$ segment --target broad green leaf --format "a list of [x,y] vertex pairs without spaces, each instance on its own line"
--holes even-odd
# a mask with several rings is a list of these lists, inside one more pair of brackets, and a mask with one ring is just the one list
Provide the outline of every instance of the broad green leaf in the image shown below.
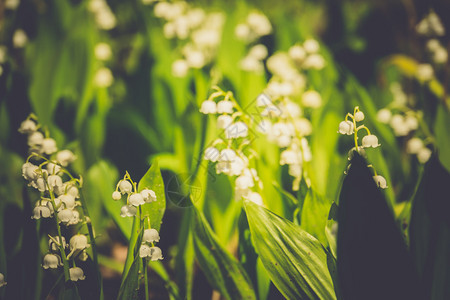
[[434,127],[434,131],[435,133],[439,159],[444,167],[450,172],[450,151],[449,153],[450,145],[450,114],[441,103],[438,107],[437,112],[436,119]]
[[322,245],[327,246],[328,242],[325,234],[325,230],[327,222],[327,218],[330,210],[331,204],[329,200],[324,197],[319,195],[311,188],[308,191],[304,201],[303,207],[301,213],[302,214],[300,226],[307,232],[312,235],[320,241]]
[[194,247],[197,259],[210,284],[216,289],[227,299],[257,299],[249,278],[241,264],[229,253],[221,246],[202,213],[193,206],[194,214],[191,224],[191,230],[193,234]]
[[162,221],[166,206],[164,183],[162,177],[161,172],[158,165],[158,161],[155,160],[151,167],[139,182],[138,187],[139,192],[146,188],[150,189],[154,191],[156,195],[156,201],[142,205],[142,218],[150,217],[151,228],[153,228],[159,231]]
[[336,299],[331,277],[327,267],[327,255],[323,247],[318,240],[293,223],[276,215],[268,210],[251,202],[245,201],[245,208],[249,224],[253,242],[257,252],[272,281],[281,293],[288,299]]
[[351,161],[351,166],[344,180],[340,195],[338,214],[337,262],[340,290],[344,299],[420,299],[419,284],[411,258],[396,222],[385,198],[373,180],[371,172],[367,166],[367,162],[356,153]]
[[450,178],[450,174],[440,163],[436,156],[433,156],[425,167],[424,173],[414,197],[412,205],[412,212],[410,222],[410,246],[425,293],[423,299],[438,300],[450,299],[450,259],[449,255],[450,251],[450,224],[448,213],[450,210],[450,205],[448,196],[450,192],[449,186]]
[[[118,173],[115,167],[105,161],[100,161],[87,170],[86,194],[88,203],[91,196],[92,197],[96,197],[100,199],[105,209],[112,218],[125,237],[129,239],[131,235],[132,225],[132,219],[130,218],[120,216],[121,208],[124,204],[123,202],[112,200],[112,193],[114,190],[118,180]],[[98,223],[97,221],[93,221],[94,225]]]

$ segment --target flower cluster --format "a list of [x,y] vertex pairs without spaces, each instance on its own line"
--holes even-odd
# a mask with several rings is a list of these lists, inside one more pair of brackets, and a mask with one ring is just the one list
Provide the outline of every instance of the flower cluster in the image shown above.
[[252,11],[254,12],[249,13],[247,17],[245,22],[237,25],[235,29],[235,34],[238,39],[243,41],[247,43],[250,43],[258,39],[263,36],[269,35],[272,31],[272,26],[270,22],[266,16],[262,13],[257,11]]
[[219,114],[217,121],[217,127],[224,132],[224,138],[218,138],[208,147],[204,150],[204,159],[216,163],[215,169],[217,174],[225,174],[229,176],[236,176],[235,183],[235,199],[245,198],[258,204],[263,206],[263,201],[261,195],[254,190],[258,189],[262,189],[262,182],[259,178],[256,170],[250,166],[250,161],[256,154],[246,147],[250,142],[249,137],[249,128],[247,123],[252,121],[250,117],[244,114],[242,110],[234,98],[231,92],[225,92],[215,86],[216,92],[212,93],[209,98],[202,103],[200,111],[205,114]]
[[185,42],[181,50],[182,57],[172,63],[172,74],[177,77],[185,77],[190,68],[197,69],[202,68],[211,62],[216,55],[216,52],[221,40],[222,29],[225,18],[223,13],[215,12],[207,12],[200,8],[191,7],[187,2],[183,1],[171,2],[158,2],[154,7],[154,13],[156,17],[166,20],[163,29],[164,36],[168,39],[178,39]]
[[70,239],[70,253],[66,256],[66,238],[62,236],[60,227],[80,224],[85,218],[88,223],[88,218],[80,214],[79,190],[82,184],[82,180],[73,177],[66,167],[77,158],[70,150],[58,150],[55,140],[49,137],[47,132],[42,132],[35,115],[30,115],[21,125],[18,131],[27,135],[30,155],[22,168],[22,175],[28,181],[28,185],[34,188],[40,192],[40,199],[36,202],[31,218],[35,219],[48,218],[53,218],[57,226],[58,235],[54,237],[49,235],[49,252],[44,256],[42,267],[46,269],[62,266],[64,262],[72,261],[73,266],[70,270],[70,279],[74,281],[85,279],[83,270],[75,266],[75,258],[84,261],[89,257],[84,249],[89,247],[87,236],[76,234]]
[[139,206],[146,203],[150,203],[156,201],[156,193],[152,190],[146,188],[139,192],[138,193],[136,183],[132,180],[128,172],[126,172],[125,176],[120,180],[116,186],[116,190],[112,194],[112,198],[116,201],[121,200],[123,195],[126,195],[126,205],[122,206],[121,211],[121,217],[132,217],[136,216],[137,212]]
[[[126,173],[116,186],[116,190],[112,194],[112,198],[116,201],[121,200],[124,195],[126,195],[126,205],[122,206],[121,211],[121,217],[133,217],[138,215],[138,208],[140,212],[140,205],[157,201],[156,193],[152,189],[145,188],[140,192],[138,192],[136,182],[134,182],[128,172]],[[157,230],[151,227],[150,220],[148,216],[146,218],[148,228],[144,230],[142,243],[139,252],[141,258],[148,257],[153,261],[163,259],[161,248],[155,246],[154,243],[160,240],[159,234]]]
[[443,65],[448,61],[448,53],[439,40],[439,38],[445,35],[445,30],[437,14],[432,9],[429,14],[417,24],[416,29],[417,33],[425,37],[426,39],[426,51],[430,59],[435,68],[429,63],[422,63],[417,66],[416,77],[420,82],[427,82],[435,78],[435,74],[438,69],[443,67]]
[[155,242],[159,242],[160,239],[159,234],[157,230],[152,228],[148,228],[150,229],[145,229],[143,235],[142,243],[139,250],[139,254],[141,258],[145,258],[148,257],[151,261],[162,260],[163,258],[162,254],[162,250],[158,247],[154,245]]
[[268,53],[267,47],[262,44],[258,44],[250,48],[250,49],[248,53],[240,62],[240,68],[245,71],[250,72],[263,73],[264,71],[264,67],[263,60],[267,57]]
[[105,0],[90,0],[88,4],[88,8],[94,15],[95,21],[98,27],[103,30],[109,30],[113,29],[116,25],[117,22],[114,13],[113,13]]
[[[338,133],[345,135],[353,135],[354,137],[355,147],[350,150],[348,156],[349,161],[353,156],[355,151],[359,153],[360,155],[365,156],[365,148],[376,148],[380,146],[377,136],[373,135],[370,131],[365,125],[361,125],[357,126],[357,123],[363,121],[365,117],[364,113],[356,106],[353,114],[347,113],[344,121],[340,122],[339,127]],[[368,165],[373,169],[374,173],[373,179],[374,179],[378,187],[385,189],[387,185],[386,179],[382,176],[377,174],[375,169],[372,165]],[[358,141],[358,131],[365,130],[367,134],[362,138],[362,144],[363,145],[359,146]]]
[[416,155],[419,162],[423,164],[427,162],[433,152],[427,147],[426,139],[419,138],[420,121],[422,118],[422,112],[413,110],[414,101],[412,97],[408,97],[403,90],[400,84],[396,82],[391,84],[390,89],[393,95],[393,101],[387,106],[379,110],[377,114],[377,119],[382,123],[387,124],[392,128],[395,135],[399,137],[403,137],[406,141],[406,149],[407,153]]

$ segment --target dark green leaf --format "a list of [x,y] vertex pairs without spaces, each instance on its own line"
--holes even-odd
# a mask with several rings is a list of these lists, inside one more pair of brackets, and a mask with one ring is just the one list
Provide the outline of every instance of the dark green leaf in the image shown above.
[[227,299],[256,299],[255,293],[253,289],[252,284],[242,265],[233,257],[220,245],[212,231],[203,214],[194,207],[194,217],[192,218],[191,229],[193,233],[194,247],[196,253],[196,257],[201,267],[212,286],[216,289]]
[[436,139],[438,151],[439,159],[444,167],[450,172],[450,151],[448,151],[450,148],[450,114],[441,103],[437,109],[437,113],[434,130],[435,130]]
[[410,239],[411,251],[415,260],[421,281],[424,285],[425,293],[424,299],[434,299],[438,300],[450,299],[450,259],[449,255],[450,251],[450,223],[448,213],[450,210],[449,193],[450,174],[440,163],[436,156],[433,156],[427,164],[421,181],[414,198],[412,206],[412,213],[410,223]]
[[159,231],[166,206],[165,191],[164,184],[157,160],[155,160],[151,167],[139,182],[138,187],[139,192],[146,188],[150,189],[154,191],[156,195],[156,201],[142,205],[142,218],[146,218],[148,216],[150,219],[151,227]]
[[272,281],[282,294],[289,299],[336,299],[332,281],[327,265],[327,255],[323,247],[320,242],[296,225],[274,214],[268,210],[251,202],[246,201],[245,206],[253,242],[258,254]]
[[340,288],[344,299],[424,299],[420,297],[419,284],[411,258],[398,227],[383,195],[376,185],[367,166],[367,162],[360,156],[355,154],[351,162],[351,166],[343,183],[339,200],[338,220],[337,263]]

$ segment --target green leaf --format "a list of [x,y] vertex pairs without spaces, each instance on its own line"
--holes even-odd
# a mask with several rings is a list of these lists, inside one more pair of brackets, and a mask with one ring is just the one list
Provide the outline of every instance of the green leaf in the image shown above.
[[425,293],[423,299],[439,300],[450,299],[450,258],[448,254],[450,253],[450,223],[448,215],[450,208],[448,197],[450,193],[449,185],[450,179],[450,174],[439,162],[436,156],[433,156],[425,167],[424,173],[413,200],[410,224],[410,241],[411,251],[415,260],[419,274],[420,279],[424,286]]
[[300,224],[302,229],[303,229],[312,235],[316,238],[325,246],[328,244],[328,241],[325,234],[325,230],[327,222],[327,219],[331,205],[330,201],[324,197],[319,195],[311,188],[308,191],[304,201],[303,207],[301,213],[302,215]]
[[139,287],[139,272],[142,261],[139,255],[139,251],[142,240],[143,232],[143,228],[139,213],[133,219],[133,230],[131,234],[124,270],[122,274],[122,280],[117,299],[121,299],[125,300],[130,299],[137,299],[137,291]]
[[221,246],[202,213],[193,206],[194,214],[191,224],[191,230],[193,234],[194,247],[197,259],[209,282],[215,289],[219,290],[223,297],[227,299],[256,299],[255,293],[253,289],[252,284],[247,274],[241,264],[229,253]]
[[276,215],[268,210],[251,202],[245,201],[245,208],[254,245],[260,258],[272,281],[282,294],[288,299],[336,299],[331,277],[327,267],[327,255],[323,247],[318,240],[293,223]]
[[355,154],[351,162],[351,166],[344,180],[339,199],[338,219],[337,262],[340,290],[344,299],[425,299],[420,297],[419,284],[415,270],[400,231],[386,200],[374,181],[371,173],[367,166],[367,162],[359,155]]
[[139,192],[146,188],[150,189],[154,191],[156,195],[156,201],[142,205],[142,218],[149,217],[150,219],[151,227],[159,231],[162,221],[166,206],[165,191],[164,184],[157,160],[155,160],[151,167],[139,182],[138,187]]
[[450,114],[441,103],[438,107],[437,112],[434,130],[435,132],[436,140],[438,151],[439,159],[444,167],[450,172],[450,152],[447,150],[450,149]]

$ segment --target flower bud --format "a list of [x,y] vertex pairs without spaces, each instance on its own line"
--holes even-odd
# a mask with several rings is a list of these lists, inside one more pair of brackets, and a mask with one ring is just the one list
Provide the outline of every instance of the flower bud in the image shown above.
[[112,199],[116,201],[121,199],[121,193],[118,191],[114,191],[112,194]]

